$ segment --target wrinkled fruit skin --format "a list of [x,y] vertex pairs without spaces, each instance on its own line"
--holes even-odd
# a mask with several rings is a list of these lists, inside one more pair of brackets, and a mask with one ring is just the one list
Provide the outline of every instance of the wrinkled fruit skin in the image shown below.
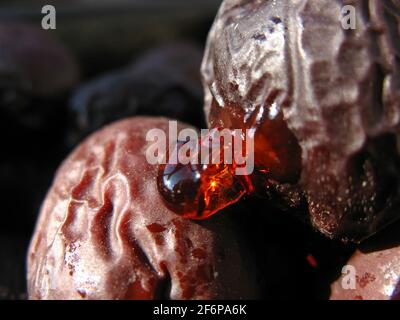
[[345,265],[354,267],[356,279],[355,288],[346,290],[343,287],[343,283],[347,284],[349,279],[348,271],[336,280],[331,287],[331,300],[400,300],[400,223],[397,222],[384,233],[370,239],[357,250]]
[[[168,132],[168,121],[164,118],[137,117],[124,120],[108,126],[92,135],[73,151],[58,170],[53,184],[44,202],[28,254],[28,290],[30,299],[206,299],[251,298],[255,296],[255,285],[250,266],[240,253],[237,240],[226,217],[220,217],[199,223],[181,218],[166,208],[158,192],[156,179],[158,166],[148,164],[145,157],[147,143],[145,139],[147,130],[158,128]],[[188,126],[180,123],[178,130]]]
[[[202,71],[205,94],[205,110],[210,127],[253,126],[259,128],[259,145],[271,145],[257,153],[257,137],[255,159],[271,166],[271,179],[298,189],[294,196],[304,195],[312,224],[328,237],[359,242],[373,233],[399,217],[400,167],[397,138],[400,115],[400,96],[399,61],[400,47],[398,14],[400,10],[397,1],[351,1],[357,11],[357,30],[344,30],[339,19],[344,1],[334,0],[282,1],[251,1],[225,0],[209,35]],[[294,135],[300,147],[299,158],[290,133]],[[269,123],[276,125],[276,129],[271,132]],[[274,163],[269,158],[279,160]]]

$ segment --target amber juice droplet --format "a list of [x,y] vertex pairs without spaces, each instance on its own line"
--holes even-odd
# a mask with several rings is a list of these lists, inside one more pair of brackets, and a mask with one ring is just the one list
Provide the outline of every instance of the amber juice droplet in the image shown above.
[[[235,164],[224,164],[222,155],[221,161],[216,164],[168,164],[160,166],[157,183],[159,191],[167,207],[176,213],[184,217],[192,219],[204,219],[216,213],[225,207],[237,202],[249,189],[248,182],[251,180],[235,174]],[[223,153],[223,144],[219,152]],[[201,144],[204,137],[198,142]],[[178,144],[178,148],[182,146],[182,144]]]
[[281,183],[295,183],[299,180],[302,166],[301,157],[301,148],[297,139],[286,123],[283,113],[278,105],[272,101],[267,101],[263,107],[259,106],[251,113],[246,113],[242,107],[233,105],[221,107],[214,98],[212,103],[212,107],[209,115],[210,127],[239,128],[252,128],[256,129],[254,139],[254,146],[255,166],[259,168],[262,176],[266,169],[268,172],[268,177]]

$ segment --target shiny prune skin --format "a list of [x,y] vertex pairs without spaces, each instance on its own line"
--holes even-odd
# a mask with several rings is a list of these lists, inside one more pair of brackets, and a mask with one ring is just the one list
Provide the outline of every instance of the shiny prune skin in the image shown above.
[[342,275],[340,272],[338,278],[331,284],[330,300],[400,300],[400,239],[399,235],[400,227],[400,223],[398,222],[389,227],[383,232],[365,241],[354,253],[349,259],[340,265],[340,269],[346,266],[352,267],[355,272],[355,287],[349,289],[342,284],[349,284],[349,270],[347,269]]
[[[393,1],[369,2],[353,1],[357,17],[357,30],[343,29],[339,16],[345,1],[311,0],[295,3],[290,2],[226,0],[222,5],[209,36],[202,68],[203,82],[205,90],[205,111],[210,127],[255,126],[261,141],[272,142],[272,148],[261,148],[256,154],[256,161],[271,167],[271,178],[275,184],[289,184],[299,191],[294,194],[306,200],[311,223],[321,232],[331,238],[360,242],[399,218],[398,212],[400,195],[400,157],[396,146],[400,117],[400,93],[399,64],[399,37],[398,4]],[[273,136],[263,130],[263,124],[272,120],[267,117],[271,112],[280,115],[275,123],[283,125],[276,129]]]
[[[244,259],[238,245],[240,237],[233,233],[231,225],[227,216],[196,223],[178,216],[166,207],[157,189],[158,166],[147,163],[145,154],[147,147],[146,132],[151,129],[158,128],[168,132],[168,119],[161,118],[133,117],[112,124],[93,134],[74,150],[59,169],[44,202],[28,254],[28,290],[30,299],[208,299],[251,298],[256,296],[257,288],[249,259]],[[178,129],[186,129],[189,125],[179,124]]]
[[78,87],[73,94],[69,103],[71,116],[74,126],[71,130],[70,137],[71,143],[111,122],[127,117],[138,115],[157,116],[163,116],[179,120],[199,127],[204,127],[204,116],[201,108],[202,100],[202,91],[199,71],[201,62],[202,52],[196,45],[191,43],[180,42],[154,48],[138,57],[133,63],[119,70],[115,70],[100,76]]

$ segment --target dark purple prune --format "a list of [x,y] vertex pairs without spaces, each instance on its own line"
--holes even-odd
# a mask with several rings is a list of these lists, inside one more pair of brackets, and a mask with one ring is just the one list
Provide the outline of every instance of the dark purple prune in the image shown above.
[[45,102],[63,94],[76,84],[78,79],[78,70],[76,62],[64,46],[51,36],[49,32],[34,26],[17,23],[4,23],[0,24],[0,110],[2,127],[17,129],[21,128],[36,129],[48,125],[50,115],[57,109],[54,105],[50,105]]
[[[210,32],[202,69],[205,92],[205,112],[210,126],[236,128],[255,127],[255,164],[268,169],[274,191],[279,184],[288,185],[296,200],[303,197],[307,201],[310,220],[317,229],[329,237],[359,242],[399,218],[400,182],[400,160],[398,148],[398,139],[400,115],[399,40],[399,7],[396,1],[352,1],[357,19],[356,29],[344,29],[341,20],[341,10],[347,2],[340,0],[311,0],[296,2],[225,0]],[[265,188],[271,188],[271,184],[266,183]]]
[[78,72],[77,63],[64,45],[55,39],[52,31],[40,29],[40,24],[36,26],[19,23],[0,22],[0,134],[3,138],[2,143],[2,157],[0,161],[0,191],[2,195],[2,203],[4,210],[8,212],[0,226],[0,230],[24,232],[31,232],[39,202],[51,178],[54,164],[59,162],[60,154],[64,154],[62,143],[65,125],[66,109],[63,100],[68,92],[78,81]]
[[[59,169],[44,202],[28,254],[28,290],[30,299],[224,299],[255,298],[257,285],[247,253],[239,250],[239,237],[234,233],[227,216],[198,223],[179,217],[165,206],[157,188],[158,166],[149,164],[146,160],[146,131],[156,128],[168,133],[168,120],[164,118],[135,117],[115,123],[93,134],[72,152]],[[178,130],[189,126],[180,123]]]
[[72,98],[70,104],[74,120],[76,124],[71,135],[72,142],[81,137],[98,129],[102,126],[113,121],[129,116],[140,115],[165,116],[179,120],[201,127],[204,121],[203,113],[201,108],[202,100],[202,92],[200,78],[200,67],[202,55],[201,50],[194,45],[186,43],[176,43],[156,48],[138,58],[131,66],[102,76],[83,85],[77,89]]

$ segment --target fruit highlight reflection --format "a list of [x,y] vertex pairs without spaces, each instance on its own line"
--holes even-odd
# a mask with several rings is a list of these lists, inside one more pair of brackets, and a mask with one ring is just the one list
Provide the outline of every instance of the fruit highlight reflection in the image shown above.
[[[164,164],[159,167],[159,171],[157,183],[159,191],[169,209],[186,218],[199,220],[207,218],[224,208],[236,202],[248,193],[252,193],[254,189],[251,178],[252,175],[237,175],[235,169],[239,168],[235,162],[226,164],[224,160],[226,147],[233,149],[232,145],[225,146],[221,143],[218,149],[210,149],[213,161],[208,164],[201,164],[199,159],[198,163],[180,164]],[[199,139],[200,145],[210,138],[210,135]],[[177,152],[185,144],[184,142],[177,142]],[[199,153],[192,156],[199,158]],[[244,139],[242,139],[242,146],[244,146]],[[214,161],[217,156],[218,160]]]
[[160,193],[163,197],[167,206],[173,211],[187,218],[196,219],[204,219],[214,214],[223,208],[238,201],[246,192],[246,187],[238,177],[234,175],[229,165],[196,165],[169,164],[160,166],[160,172],[158,178],[158,188]]

